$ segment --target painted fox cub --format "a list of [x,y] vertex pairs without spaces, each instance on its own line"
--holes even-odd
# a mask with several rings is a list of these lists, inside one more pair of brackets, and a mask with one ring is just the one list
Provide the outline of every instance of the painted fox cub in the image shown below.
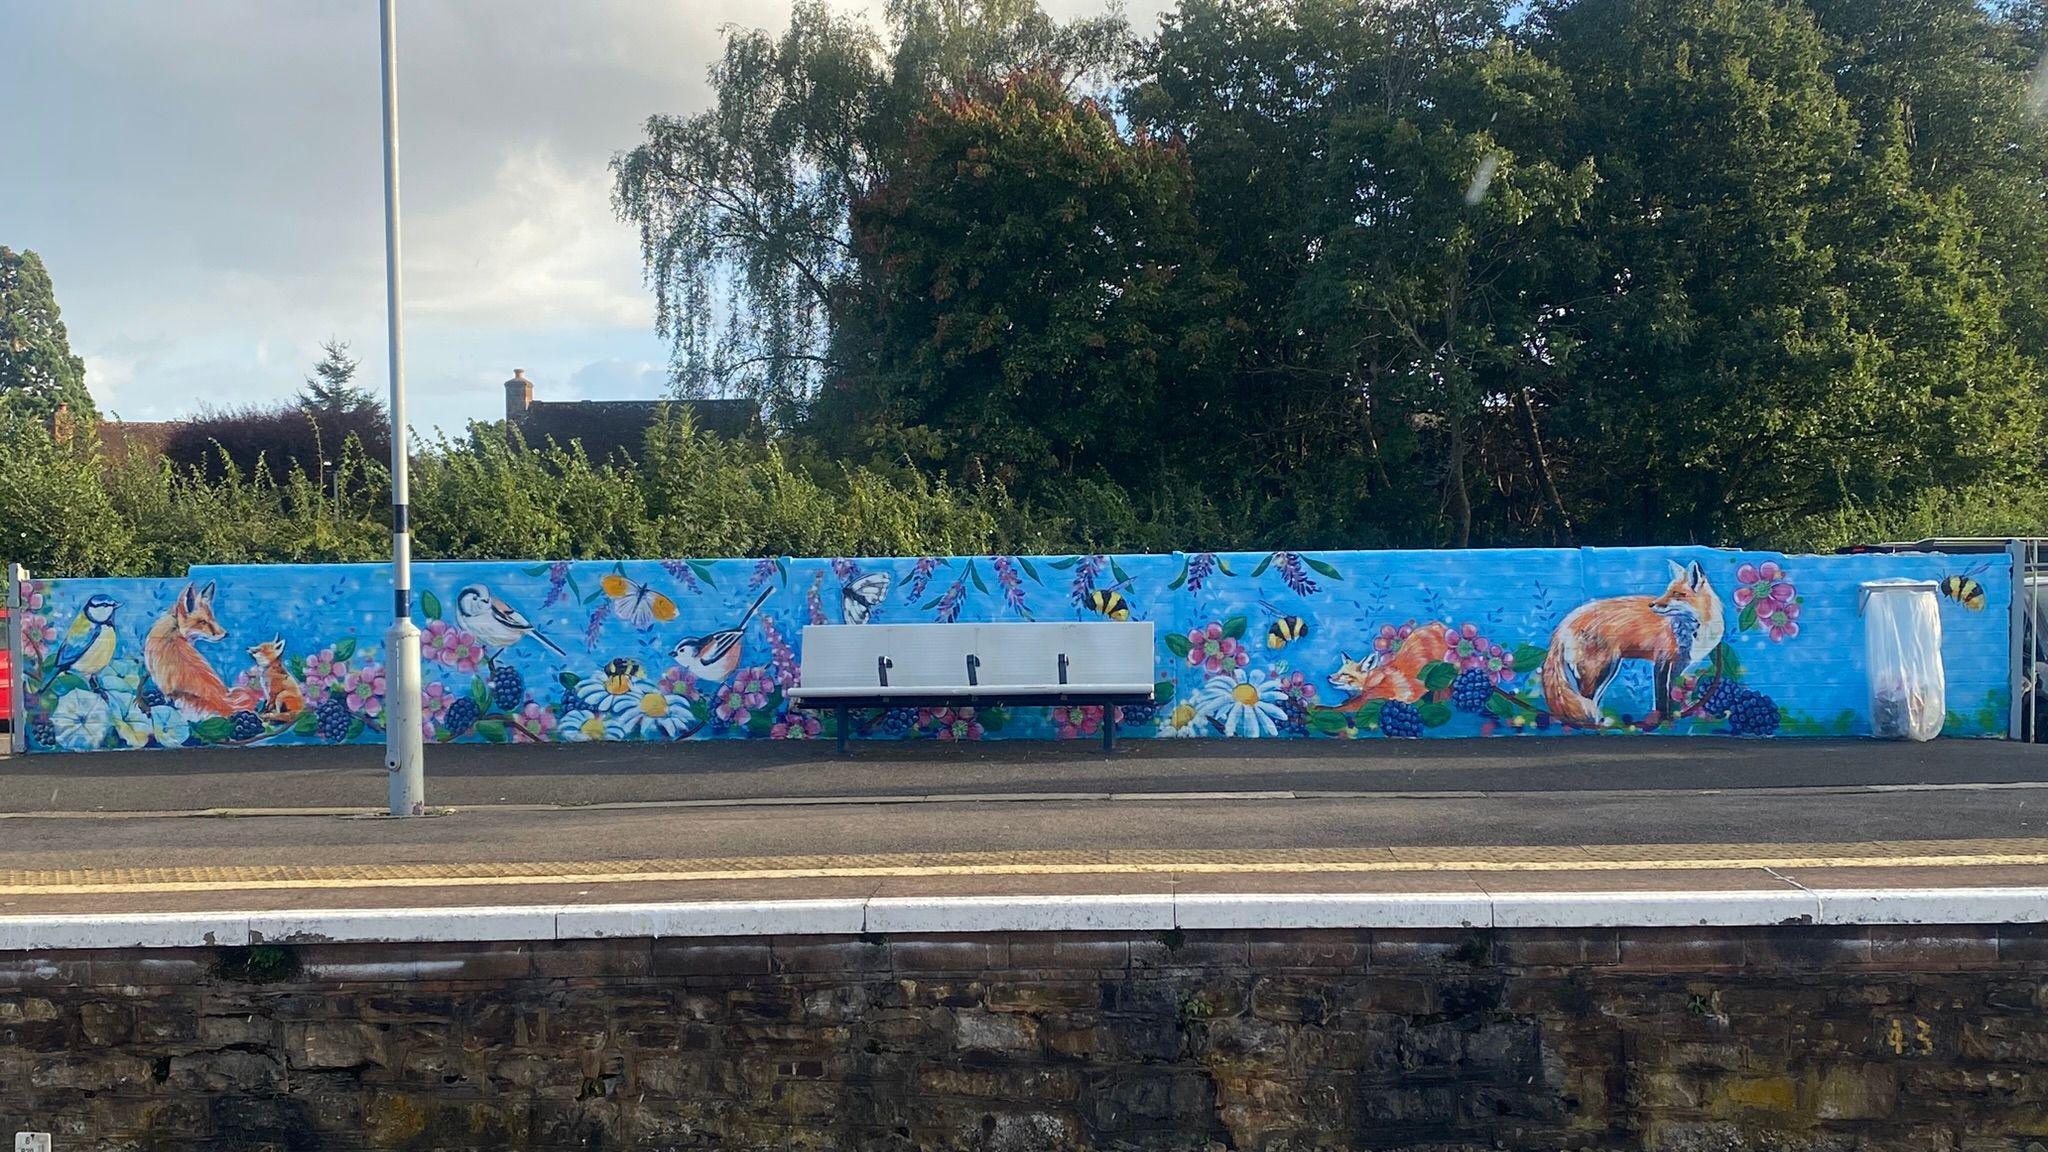
[[1684,567],[1672,561],[1673,580],[1660,596],[1623,596],[1587,602],[1567,614],[1553,636],[1541,673],[1547,710],[1563,724],[1581,728],[1607,727],[1613,722],[1601,713],[1599,701],[1624,659],[1648,660],[1654,665],[1655,713],[1647,720],[1652,727],[1670,718],[1673,687],[1684,672],[1704,660],[1721,641],[1724,634],[1723,607],[1698,561]]
[[1356,712],[1372,699],[1399,700],[1413,702],[1421,699],[1427,691],[1421,679],[1421,671],[1428,664],[1446,659],[1451,645],[1448,626],[1435,622],[1415,628],[1394,651],[1383,657],[1359,661],[1341,653],[1342,666],[1328,677],[1330,684],[1349,693],[1348,699],[1334,707],[1335,711]]
[[167,612],[155,621],[144,641],[144,663],[152,681],[169,702],[193,719],[231,715],[238,711],[253,709],[262,702],[248,689],[230,690],[196,648],[195,641],[215,642],[225,637],[226,631],[216,620],[211,605],[216,586],[211,581],[202,588],[190,583],[176,598]]
[[285,720],[293,718],[305,711],[307,706],[302,685],[291,673],[284,663],[284,644],[280,636],[271,641],[248,648],[256,670],[262,681],[263,713],[267,718]]

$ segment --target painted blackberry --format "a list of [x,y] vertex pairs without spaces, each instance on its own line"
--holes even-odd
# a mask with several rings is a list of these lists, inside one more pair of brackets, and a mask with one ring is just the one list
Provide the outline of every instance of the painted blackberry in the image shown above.
[[1116,711],[1117,722],[1124,727],[1148,727],[1152,725],[1158,712],[1158,706],[1153,703],[1120,706]]
[[1705,713],[1711,716],[1719,717],[1728,715],[1747,690],[1732,681],[1723,679],[1717,681],[1703,703],[1702,708]]
[[1284,715],[1279,725],[1280,734],[1291,736],[1301,736],[1309,733],[1308,720],[1308,701],[1296,693],[1289,692],[1284,698],[1282,704]]
[[1460,673],[1452,684],[1451,699],[1455,707],[1464,712],[1475,713],[1483,711],[1494,690],[1492,677],[1484,669],[1472,668]]
[[232,720],[232,738],[237,741],[253,740],[264,733],[264,724],[260,716],[255,712],[245,710],[234,713]]
[[50,720],[42,719],[34,722],[31,726],[31,735],[36,746],[45,749],[54,749],[57,744],[57,733],[54,725]]
[[870,731],[878,735],[889,737],[900,737],[909,732],[916,722],[917,710],[906,708],[893,708],[886,711],[870,723]]
[[1731,733],[1744,736],[1767,736],[1776,732],[1780,723],[1779,712],[1773,700],[1764,694],[1751,690],[1744,690],[1729,712],[1729,724]]
[[520,707],[524,700],[523,678],[516,668],[508,666],[499,666],[493,670],[490,680],[492,700],[501,711],[514,711]]
[[1386,736],[1397,738],[1421,738],[1425,729],[1420,713],[1414,704],[1398,700],[1390,700],[1383,706],[1379,719],[1380,728]]
[[352,718],[345,701],[341,697],[330,696],[316,705],[317,733],[322,740],[330,742],[339,742],[346,738]]
[[139,694],[139,701],[146,710],[161,706],[165,706],[168,702],[163,693],[152,683],[143,687]]
[[468,697],[462,697],[452,703],[443,717],[442,724],[452,736],[460,736],[468,732],[475,724],[479,716],[479,710],[474,700]]

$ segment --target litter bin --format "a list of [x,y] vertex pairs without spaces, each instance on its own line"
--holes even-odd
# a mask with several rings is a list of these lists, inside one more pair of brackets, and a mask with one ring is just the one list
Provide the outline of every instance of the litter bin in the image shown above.
[[1862,583],[1859,606],[1865,623],[1865,647],[1873,736],[1886,739],[1930,740],[1940,734],[1945,718],[1945,676],[1941,658],[1941,628],[1936,581],[1898,578]]

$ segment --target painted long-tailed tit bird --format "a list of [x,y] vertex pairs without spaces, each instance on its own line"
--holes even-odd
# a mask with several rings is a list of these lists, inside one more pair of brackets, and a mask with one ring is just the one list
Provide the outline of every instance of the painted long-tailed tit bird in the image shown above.
[[496,652],[501,652],[529,636],[557,654],[567,656],[566,652],[542,633],[520,612],[501,599],[493,597],[485,584],[472,584],[461,589],[456,598],[456,617],[461,626]]
[[742,642],[746,625],[769,596],[772,589],[765,587],[735,626],[704,635],[679,641],[671,651],[676,663],[699,681],[713,683],[724,681],[736,671],[742,656]]

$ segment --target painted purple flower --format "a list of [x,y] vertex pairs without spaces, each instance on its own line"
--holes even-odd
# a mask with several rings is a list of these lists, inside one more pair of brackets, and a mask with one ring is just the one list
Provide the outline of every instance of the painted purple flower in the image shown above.
[[935,620],[942,623],[956,622],[966,595],[966,578],[962,577],[947,588],[936,605]]
[[834,558],[830,562],[833,573],[841,582],[850,583],[862,576],[861,569],[853,560],[845,558]]
[[799,665],[796,657],[771,615],[763,615],[761,619],[762,631],[770,649],[772,678],[777,686],[784,687],[795,686],[798,682]]
[[748,581],[748,590],[757,590],[776,576],[779,566],[776,558],[769,557],[756,560]]
[[1759,564],[1745,563],[1739,566],[1736,575],[1738,585],[1733,594],[1735,605],[1743,611],[1745,619],[1753,615],[1755,626],[1764,628],[1774,642],[1797,637],[1799,631],[1798,618],[1802,603],[1787,572],[1773,560]]
[[610,600],[600,599],[588,618],[585,634],[587,648],[594,651],[597,645],[603,624],[610,614]]
[[698,593],[702,591],[702,585],[694,571],[686,562],[670,560],[660,562],[660,566],[673,578],[684,591]]
[[1191,554],[1187,566],[1186,586],[1190,592],[1199,592],[1205,582],[1213,573],[1217,564],[1216,554],[1210,552]]
[[1297,595],[1308,595],[1318,592],[1320,587],[1316,581],[1311,578],[1299,555],[1291,552],[1279,552],[1274,554],[1275,565],[1286,587]]
[[1237,639],[1224,635],[1222,623],[1213,622],[1191,630],[1185,635],[1189,645],[1187,660],[1188,666],[1201,668],[1209,675],[1231,672],[1248,664],[1249,655]]
[[1071,602],[1078,607],[1084,604],[1090,592],[1094,590],[1095,579],[1107,562],[1104,555],[1083,555],[1077,557],[1071,587]]
[[825,575],[818,573],[806,595],[806,604],[809,624],[823,625],[829,622],[825,612],[821,591]]
[[1021,615],[1026,614],[1025,595],[1021,574],[1013,557],[991,554],[989,558],[1002,590],[1005,604],[1011,611]]
[[1514,679],[1511,656],[1498,644],[1488,640],[1480,634],[1477,625],[1466,622],[1449,635],[1451,641],[1445,660],[1461,670],[1477,669],[1485,672],[1496,683],[1506,683]]
[[766,707],[769,695],[775,690],[768,669],[759,666],[741,669],[727,682],[721,686],[714,700],[714,715],[725,724],[736,727],[746,726],[752,718],[752,713]]
[[562,560],[550,563],[548,570],[548,588],[543,601],[543,608],[550,607],[566,596],[566,584],[570,565]]
[[913,601],[923,596],[940,564],[940,557],[925,556],[917,559],[913,565],[906,586],[906,596]]

